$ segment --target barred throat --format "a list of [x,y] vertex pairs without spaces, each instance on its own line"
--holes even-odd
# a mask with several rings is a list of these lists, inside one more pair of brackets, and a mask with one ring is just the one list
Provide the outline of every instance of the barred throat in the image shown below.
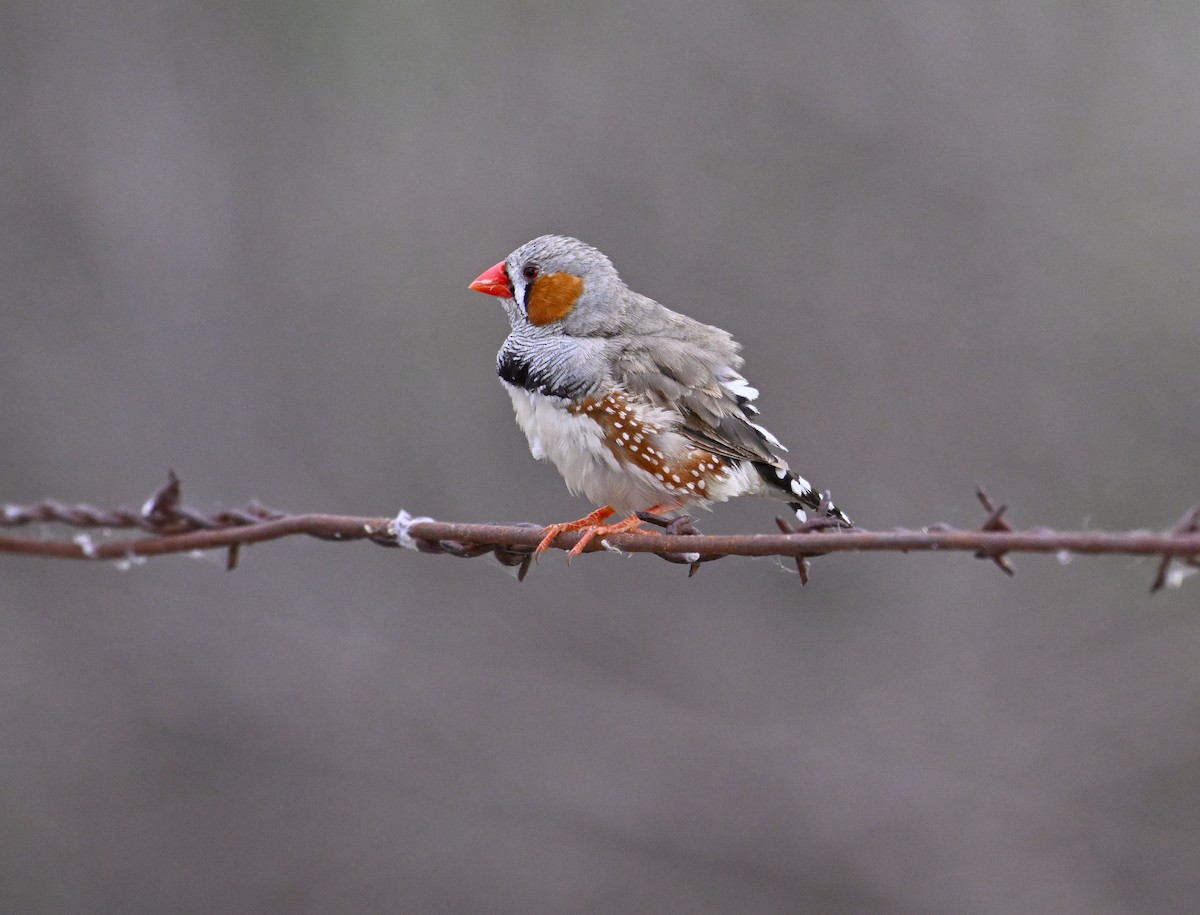
[[505,382],[532,392],[550,396],[572,399],[583,393],[580,385],[553,371],[553,366],[547,362],[530,359],[527,354],[501,350],[497,360],[497,374]]
[[589,375],[587,353],[581,344],[560,335],[554,336],[519,335],[515,333],[508,337],[497,355],[497,374],[503,381],[530,392],[573,400],[587,396],[595,387],[594,374]]

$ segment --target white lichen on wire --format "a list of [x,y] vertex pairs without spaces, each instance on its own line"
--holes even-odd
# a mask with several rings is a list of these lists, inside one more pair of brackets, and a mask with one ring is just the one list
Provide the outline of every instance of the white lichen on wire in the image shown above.
[[403,548],[414,550],[419,549],[417,540],[408,534],[409,530],[414,524],[432,522],[436,519],[426,516],[414,516],[402,508],[397,515],[389,524],[389,531],[396,539],[398,545]]

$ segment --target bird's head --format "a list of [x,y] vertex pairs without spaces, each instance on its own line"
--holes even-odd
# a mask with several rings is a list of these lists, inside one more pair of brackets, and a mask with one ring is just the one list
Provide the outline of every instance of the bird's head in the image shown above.
[[625,288],[609,258],[596,249],[574,238],[560,235],[544,235],[526,243],[473,281],[468,288],[502,298],[514,329],[526,324],[574,337],[604,335],[616,326]]

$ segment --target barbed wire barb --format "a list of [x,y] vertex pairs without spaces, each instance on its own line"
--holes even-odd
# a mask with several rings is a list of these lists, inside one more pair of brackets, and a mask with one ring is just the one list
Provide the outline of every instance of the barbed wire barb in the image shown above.
[[[1004,517],[1007,510],[1007,505],[995,506],[982,484],[976,483],[976,496],[984,508],[989,514],[979,529],[984,532],[994,531],[1013,532],[1014,529]],[[1015,569],[1005,556],[1007,551],[992,553],[981,551],[975,554],[976,558],[989,559],[995,563],[1005,574],[1011,577],[1015,575]]]
[[[1194,569],[1200,569],[1200,555],[1178,556],[1168,553],[1164,553],[1160,561],[1155,578],[1149,591],[1153,594],[1160,590],[1168,583],[1170,568],[1174,559],[1182,562]],[[1200,529],[1200,504],[1188,510],[1171,531],[1172,535],[1183,536],[1190,534],[1196,534]]]

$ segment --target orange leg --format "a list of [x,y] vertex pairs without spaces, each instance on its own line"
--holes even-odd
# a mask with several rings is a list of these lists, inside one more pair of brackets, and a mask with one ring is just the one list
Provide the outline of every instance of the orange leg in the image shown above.
[[636,514],[631,514],[624,519],[614,524],[601,524],[593,526],[587,529],[576,544],[568,553],[568,561],[582,552],[592,540],[598,537],[603,538],[616,534],[628,532],[637,529],[642,523]]
[[[605,538],[614,534],[629,532],[638,528],[642,523],[635,513],[614,524],[602,523],[615,512],[610,506],[606,506],[577,521],[561,524],[553,524],[544,529],[544,538],[534,552],[535,557],[547,549],[558,534],[566,531],[583,530],[583,535],[568,554],[568,559],[581,554],[591,541],[597,537]],[[662,511],[664,506],[656,505],[646,510],[652,513]]]
[[581,519],[571,522],[547,525],[543,531],[544,537],[534,552],[535,558],[548,549],[553,541],[560,533],[595,527],[601,525],[603,521],[613,514],[615,510],[608,505],[598,509]]

